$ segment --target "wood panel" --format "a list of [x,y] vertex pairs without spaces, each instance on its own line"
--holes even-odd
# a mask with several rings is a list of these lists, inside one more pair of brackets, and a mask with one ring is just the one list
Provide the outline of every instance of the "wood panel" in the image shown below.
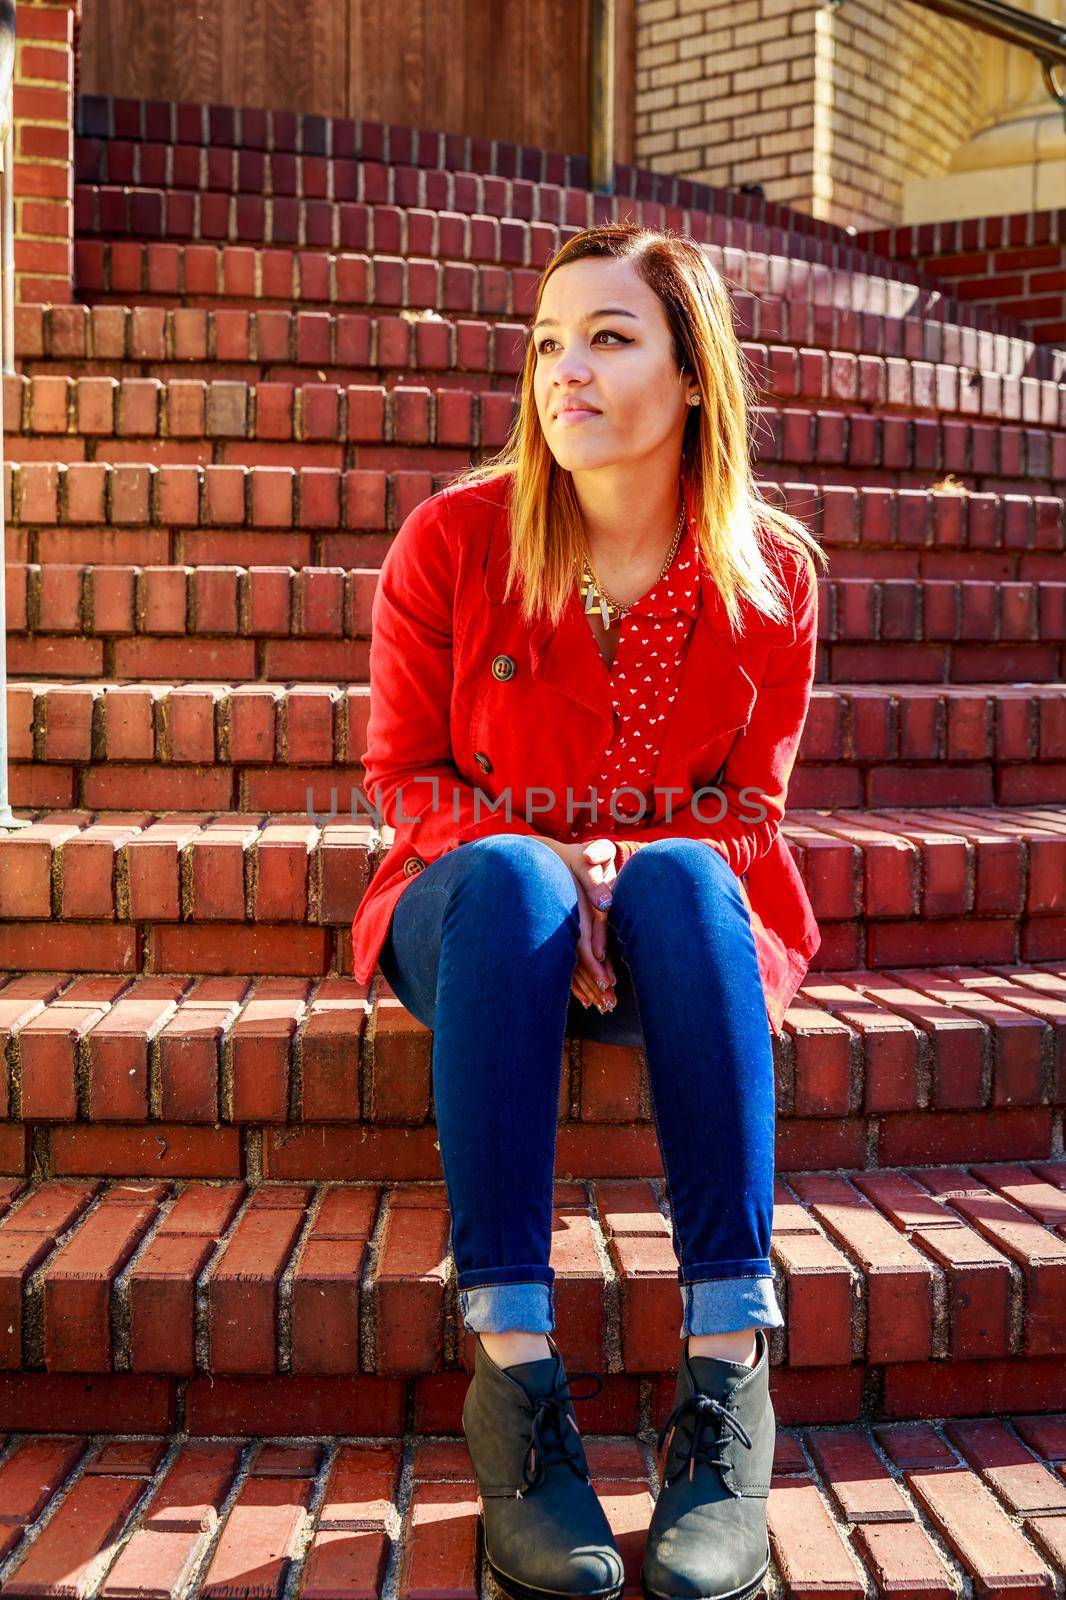
[[583,153],[587,142],[588,0],[413,0],[408,5],[390,7],[377,0],[352,0],[350,44],[352,115]]
[[[589,7],[595,0],[362,0],[126,0],[82,0],[80,87],[89,93],[261,107],[368,118],[581,153],[588,150]],[[616,0],[616,156],[629,161],[632,144],[632,31],[635,0]]]
[[84,92],[258,107],[348,115],[348,45],[350,0],[204,0],[198,4],[183,0],[83,0],[80,86]]

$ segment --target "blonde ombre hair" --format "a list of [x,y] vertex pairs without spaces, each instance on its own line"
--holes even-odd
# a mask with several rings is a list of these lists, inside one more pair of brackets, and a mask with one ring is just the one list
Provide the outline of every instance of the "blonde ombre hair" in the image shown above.
[[[597,256],[628,260],[662,302],[679,370],[696,375],[702,404],[690,407],[683,434],[681,470],[691,483],[697,543],[716,582],[732,628],[736,630],[742,596],[776,622],[789,620],[788,597],[760,539],[761,528],[771,528],[783,541],[829,565],[825,553],[798,519],[766,502],[755,482],[750,461],[749,412],[759,401],[735,332],[728,288],[695,239],[681,234],[611,221],[575,234],[558,249],[539,280],[530,328],[537,320],[546,284],[553,273],[571,262]],[[510,477],[510,550],[505,593],[522,583],[521,617],[528,625],[545,610],[557,627],[574,586],[576,567],[585,551],[584,525],[571,474],[556,463],[541,428],[534,395],[536,340],[527,336],[516,420],[503,448],[491,458],[457,474],[448,487]]]

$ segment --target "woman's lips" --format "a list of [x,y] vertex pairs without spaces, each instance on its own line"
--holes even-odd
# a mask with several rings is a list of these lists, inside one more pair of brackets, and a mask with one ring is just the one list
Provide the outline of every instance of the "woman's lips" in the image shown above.
[[584,421],[599,416],[600,412],[589,409],[570,409],[559,412],[556,421],[562,424],[572,424]]

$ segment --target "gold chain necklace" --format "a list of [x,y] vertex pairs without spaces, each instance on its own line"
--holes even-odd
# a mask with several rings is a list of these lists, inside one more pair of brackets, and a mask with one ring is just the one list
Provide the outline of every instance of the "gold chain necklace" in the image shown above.
[[[624,606],[612,599],[595,577],[587,556],[583,558],[578,590],[585,600],[584,612],[587,616],[598,608],[605,632],[610,629],[612,615],[623,619],[636,601]],[[684,522],[685,508],[684,499],[670,550],[652,589],[659,583],[669,568],[678,547]]]

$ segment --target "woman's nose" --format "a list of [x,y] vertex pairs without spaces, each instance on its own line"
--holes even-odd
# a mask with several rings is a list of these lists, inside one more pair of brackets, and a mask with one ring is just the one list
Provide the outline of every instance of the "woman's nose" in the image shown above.
[[591,377],[590,363],[576,350],[560,356],[556,359],[553,374],[560,397],[576,382],[580,385]]
[[566,389],[572,384],[582,384],[591,378],[592,371],[586,351],[576,344],[572,344],[557,354],[552,367],[552,382],[560,389]]

